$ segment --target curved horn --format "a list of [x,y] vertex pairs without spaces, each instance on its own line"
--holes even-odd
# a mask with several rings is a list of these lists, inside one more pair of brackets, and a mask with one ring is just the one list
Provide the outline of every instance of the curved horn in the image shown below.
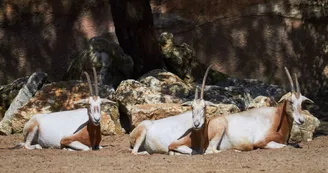
[[285,70],[289,80],[291,87],[292,94],[294,91],[295,93],[294,85],[290,74],[287,68],[285,66]]
[[296,86],[296,91],[299,95],[301,93],[300,90],[299,82],[298,81],[297,75],[295,72],[294,74]]
[[196,86],[195,95],[195,99],[194,97],[195,100],[198,99],[198,86]]
[[204,89],[206,81],[207,76],[209,71],[214,64],[211,64],[207,69],[204,76],[202,84],[201,93],[200,99],[203,99]]
[[99,96],[98,86],[98,82],[97,75],[95,68],[93,67],[94,78],[95,82],[95,95],[98,96]]
[[93,95],[93,91],[92,86],[89,75],[87,72],[84,72],[85,76],[86,76],[89,88],[90,94],[91,97]]

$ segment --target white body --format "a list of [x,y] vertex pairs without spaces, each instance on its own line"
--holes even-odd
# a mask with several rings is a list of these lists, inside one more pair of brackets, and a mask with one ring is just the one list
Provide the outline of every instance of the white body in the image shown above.
[[168,153],[168,148],[169,144],[181,137],[185,133],[186,133],[188,129],[192,128],[192,113],[193,112],[189,111],[178,115],[165,118],[158,120],[150,121],[152,120],[146,120],[140,123],[131,133],[130,137],[136,141],[131,143],[133,147],[133,154],[138,154],[139,147],[144,149],[148,154],[159,153]]
[[246,146],[252,146],[257,143],[264,141],[268,134],[268,133],[272,127],[275,109],[274,107],[262,107],[264,108],[255,109],[235,114],[228,115],[224,117],[227,121],[226,130],[218,147],[219,150],[225,150],[233,148],[239,150],[237,149],[242,149]]
[[32,144],[39,144],[43,148],[60,148],[60,142],[63,137],[72,135],[74,133],[85,123],[89,120],[86,107],[81,109],[58,112],[47,114],[38,114],[32,117],[26,124],[24,128],[24,138],[30,132],[31,128],[36,128],[32,126],[38,125],[38,133],[34,137]]

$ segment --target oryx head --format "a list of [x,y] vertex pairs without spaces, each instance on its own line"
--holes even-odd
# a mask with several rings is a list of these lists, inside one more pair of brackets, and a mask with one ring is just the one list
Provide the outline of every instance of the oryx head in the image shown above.
[[192,107],[192,113],[193,125],[193,129],[198,130],[202,128],[206,122],[205,123],[206,117],[206,106],[209,105],[215,106],[216,105],[211,102],[203,100],[204,90],[205,84],[209,69],[211,68],[213,64],[211,64],[207,69],[204,76],[201,89],[201,94],[199,99],[198,94],[198,87],[196,87],[195,96],[194,100],[183,103],[182,105],[191,105]]
[[95,85],[95,93],[93,93],[92,85],[90,79],[90,78],[87,72],[84,72],[85,75],[87,79],[90,92],[90,95],[88,99],[87,98],[89,105],[88,111],[89,119],[95,126],[99,126],[100,125],[101,115],[101,108],[100,106],[102,102],[102,100],[99,96],[98,89],[98,83],[97,76],[95,68],[93,68],[94,77]]
[[303,100],[304,101],[308,101],[312,103],[314,103],[314,102],[301,94],[299,85],[296,73],[294,74],[296,87],[296,92],[295,90],[292,78],[287,68],[285,66],[285,70],[289,80],[291,88],[291,96],[286,98],[282,98],[281,100],[286,99],[287,103],[288,103],[286,109],[287,113],[292,116],[292,117],[296,123],[296,124],[300,125],[304,123],[305,119],[302,115],[302,108],[301,108]]

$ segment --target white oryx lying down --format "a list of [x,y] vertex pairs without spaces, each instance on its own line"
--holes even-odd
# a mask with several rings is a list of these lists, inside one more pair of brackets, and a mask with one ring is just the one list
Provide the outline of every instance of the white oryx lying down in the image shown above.
[[308,101],[312,103],[314,102],[307,98],[300,93],[300,89],[296,73],[295,76],[296,91],[295,92],[293,81],[287,68],[285,66],[285,70],[289,80],[291,88],[291,96],[287,98],[282,98],[276,107],[265,107],[253,109],[243,112],[215,118],[210,121],[208,125],[208,135],[209,145],[205,153],[218,153],[220,150],[233,149],[244,151],[251,150],[255,148],[268,148],[272,149],[285,147],[290,136],[290,132],[294,121],[299,125],[304,124],[304,118],[301,113],[302,109],[301,106],[303,101]]
[[96,72],[93,67],[95,82],[95,87],[96,95],[93,94],[92,86],[89,75],[85,72],[86,78],[87,78],[91,96],[87,99],[79,101],[79,103],[84,103],[86,102],[90,104],[88,108],[85,108],[74,110],[58,112],[46,114],[39,114],[32,117],[25,125],[23,130],[24,140],[25,142],[17,145],[13,148],[39,149],[46,148],[63,148],[71,150],[89,150],[89,148],[96,149],[101,148],[100,144],[101,138],[100,125],[101,113],[100,106],[102,102],[113,102],[106,99],[101,99],[98,95],[98,85]]
[[[296,91],[295,93],[293,82],[289,72],[287,68],[285,68],[291,87],[292,93],[289,98],[283,98],[279,101],[280,103],[275,107],[269,107],[255,108],[248,111],[232,114],[220,117],[216,117],[208,122],[208,124],[204,124],[204,128],[202,133],[189,133],[184,137],[170,144],[170,150],[178,151],[184,154],[192,154],[195,150],[200,152],[205,150],[205,154],[212,153],[217,153],[222,150],[233,149],[241,151],[253,150],[255,148],[281,148],[287,145],[294,119],[299,125],[304,123],[304,118],[301,113],[301,105],[303,101],[309,101],[313,103],[311,100],[301,95],[299,85],[296,74],[295,75]],[[203,141],[202,143],[198,140],[198,145],[193,145],[197,139]],[[205,121],[206,116],[202,117]],[[202,140],[198,138],[203,137]]]
[[188,104],[193,107],[193,111],[198,109],[203,111],[201,112],[192,111],[193,126],[185,132],[183,136],[173,142],[168,146],[170,156],[171,155],[173,155],[177,153],[184,154],[202,154],[205,152],[205,148],[207,145],[208,141],[206,141],[207,139],[207,128],[208,120],[206,116],[206,112],[203,110],[206,110],[207,103],[214,104],[203,99],[204,93],[204,89],[207,75],[212,65],[210,65],[207,69],[204,76],[202,84],[201,93],[199,98],[195,96],[195,98],[192,102]]
[[[165,118],[158,120],[145,120],[140,123],[130,134],[130,147],[133,148],[132,151],[133,154],[143,154],[164,153],[168,153],[168,145],[182,136],[190,129],[193,127],[193,115],[198,114],[204,114],[206,105],[215,105],[210,102],[206,102],[200,103],[193,101],[192,107],[192,111],[188,111],[184,113],[178,115]],[[196,87],[195,100],[198,99],[198,93]],[[183,104],[189,105],[190,101]],[[206,73],[204,77],[205,79],[207,74]]]

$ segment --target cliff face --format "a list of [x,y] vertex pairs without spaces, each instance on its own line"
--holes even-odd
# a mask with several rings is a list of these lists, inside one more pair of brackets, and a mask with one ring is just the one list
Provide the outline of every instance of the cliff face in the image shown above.
[[[195,48],[196,56],[203,62],[218,61],[220,65],[219,70],[232,76],[244,78],[256,78],[278,84],[287,84],[286,76],[283,70],[284,65],[288,67],[291,72],[298,72],[303,93],[309,96],[327,94],[328,68],[327,64],[328,42],[328,1],[286,0],[269,1],[259,0],[240,1],[234,0],[178,0],[153,0],[150,1],[154,17],[154,23],[158,34],[164,31],[172,32],[178,43],[185,42]],[[68,67],[69,61],[68,57],[75,51],[86,48],[86,41],[90,38],[107,32],[114,33],[114,27],[111,16],[110,5],[108,1],[74,1],[64,0],[54,1],[2,0],[0,6],[0,84],[8,83],[19,77],[28,75],[40,70],[48,73],[50,80],[60,80]]]
[[158,32],[168,31],[173,33],[178,42],[185,42],[191,45],[195,49],[196,55],[199,59],[205,63],[216,61],[220,64],[219,70],[232,76],[244,78],[257,78],[268,82],[280,84],[287,86],[288,82],[283,67],[288,67],[290,71],[298,73],[300,84],[304,94],[309,96],[327,94],[328,80],[328,53],[328,1],[313,1],[291,0],[267,1],[261,0],[239,1],[235,0],[229,1],[209,1],[197,0],[193,1],[183,0],[177,1],[170,0],[166,1],[151,1],[156,24]]

